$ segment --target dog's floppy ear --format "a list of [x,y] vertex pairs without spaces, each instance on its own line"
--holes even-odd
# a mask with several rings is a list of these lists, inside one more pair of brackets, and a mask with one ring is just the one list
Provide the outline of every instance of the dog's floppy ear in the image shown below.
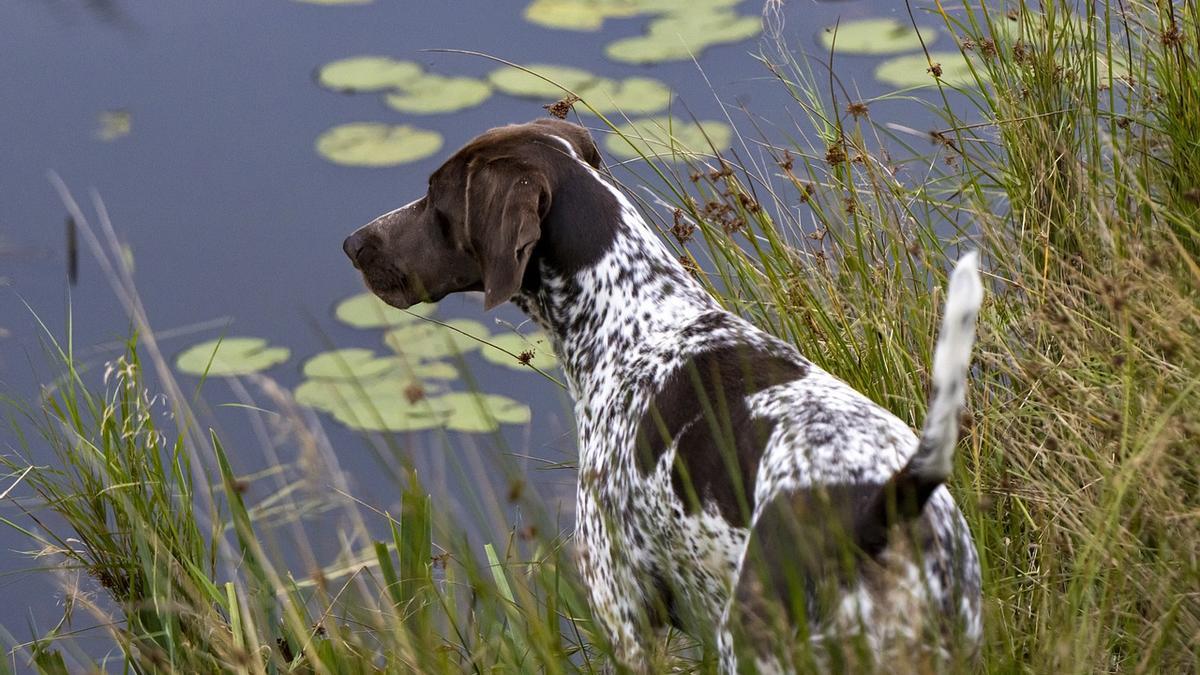
[[544,174],[510,158],[503,158],[472,167],[468,174],[466,213],[466,228],[481,269],[486,309],[490,309],[509,300],[519,289],[529,260],[541,234],[541,222],[550,205],[550,188]]

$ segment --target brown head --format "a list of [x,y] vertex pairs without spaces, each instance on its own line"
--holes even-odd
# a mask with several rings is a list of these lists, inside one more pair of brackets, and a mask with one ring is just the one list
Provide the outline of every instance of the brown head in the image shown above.
[[521,289],[529,264],[543,238],[547,220],[555,206],[555,194],[591,176],[580,160],[598,169],[601,158],[588,132],[580,126],[552,119],[491,129],[469,142],[431,175],[426,195],[363,226],[347,238],[342,247],[372,292],[389,304],[402,309],[422,301],[436,301],[454,292],[483,290],[487,309],[505,302]]

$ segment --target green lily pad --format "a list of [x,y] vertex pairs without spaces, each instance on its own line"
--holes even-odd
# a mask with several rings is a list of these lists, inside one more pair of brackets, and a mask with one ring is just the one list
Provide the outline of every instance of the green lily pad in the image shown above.
[[[531,366],[544,371],[557,367],[557,360],[549,340],[545,334],[523,335],[515,333],[507,333],[493,336],[489,339],[490,345],[483,346],[481,353],[484,359],[494,364],[518,370],[527,369]],[[532,358],[524,364],[518,357],[525,354],[532,354]]]
[[932,44],[938,36],[938,32],[932,28],[922,27],[919,35],[911,24],[890,18],[874,18],[845,22],[825,28],[818,36],[820,44],[827,50],[834,48],[838,53],[870,55],[889,54],[922,49],[922,37],[926,46]]
[[385,303],[372,293],[366,292],[349,297],[339,303],[335,309],[335,315],[338,320],[356,328],[372,328],[401,326],[419,321],[421,317],[427,317],[433,315],[437,307],[434,303],[419,303],[405,310],[399,310]]
[[127,110],[109,110],[101,112],[98,118],[98,128],[95,136],[100,140],[107,142],[112,142],[131,133],[132,121],[132,114]]
[[417,161],[431,156],[441,149],[443,142],[441,134],[407,125],[391,125],[380,123],[359,122],[340,125],[327,130],[317,138],[315,146],[317,153],[332,163],[349,166],[379,167],[392,166]]
[[332,90],[350,93],[375,92],[404,87],[421,78],[423,74],[421,66],[414,62],[397,60],[384,56],[360,56],[330,62],[319,69],[316,78],[320,85]]
[[609,152],[624,159],[633,159],[643,155],[650,157],[668,157],[692,154],[711,154],[713,149],[726,150],[732,142],[732,130],[727,124],[717,121],[701,121],[698,126],[694,123],[675,120],[665,117],[650,117],[617,126],[618,133],[609,135],[605,140],[605,145]]
[[524,67],[529,70],[538,73],[541,77],[510,66],[506,66],[493,71],[487,76],[491,84],[504,93],[515,96],[540,99],[557,99],[564,95],[564,89],[575,91],[597,80],[598,76],[585,70],[573,67],[544,64],[531,64]]
[[445,77],[437,75],[425,75],[401,87],[400,91],[388,95],[385,100],[390,107],[401,112],[412,114],[428,114],[447,113],[478,106],[491,96],[492,90],[488,83],[469,77]]
[[428,394],[441,394],[440,390],[395,377],[382,377],[361,381],[334,379],[310,379],[298,386],[294,393],[297,402],[330,414],[341,423],[351,428],[363,430],[405,432],[438,428],[450,413],[432,408],[427,403]]
[[762,30],[761,19],[755,16],[740,16],[724,11],[700,11],[665,15],[650,22],[648,34],[618,40],[606,46],[605,53],[611,59],[619,62],[640,64],[687,59],[714,45],[740,42],[759,34]]
[[206,341],[193,346],[182,352],[176,359],[176,368],[182,372],[198,376],[230,376],[243,375],[262,371],[285,361],[290,357],[290,350],[283,347],[269,347],[266,339],[247,337],[227,337],[222,339]]
[[941,66],[941,74],[939,78],[945,85],[957,87],[970,87],[976,84],[975,78],[967,61],[959,51],[930,52],[927,60],[925,53],[892,58],[880,64],[875,71],[875,77],[883,83],[901,88],[931,86],[935,85],[935,76],[929,71],[930,61]]
[[488,339],[489,331],[479,322],[466,319],[455,319],[445,322],[446,326],[431,322],[424,322],[393,329],[384,334],[384,343],[398,353],[417,360],[426,360],[439,359],[462,354],[481,347],[480,339]]
[[306,377],[316,378],[367,379],[399,370],[402,360],[397,357],[380,357],[370,350],[361,348],[350,348],[346,349],[337,349],[317,354],[306,361],[303,366],[303,372]]
[[670,102],[672,94],[670,88],[660,81],[652,78],[638,77],[631,77],[621,80],[602,78],[585,86],[576,92],[583,100],[599,113],[623,112],[629,115],[638,115],[655,113],[666,109]]
[[444,419],[444,425],[449,429],[465,432],[484,433],[496,431],[498,424],[527,424],[531,418],[529,406],[502,395],[453,392],[429,399],[430,408],[439,411],[444,410],[448,413]]
[[529,22],[549,28],[585,31],[595,31],[600,29],[607,18],[620,18],[634,16],[642,12],[636,3],[626,3],[622,6],[612,3],[600,3],[583,0],[535,0],[524,10],[524,17]]
[[525,8],[524,17],[530,22],[550,28],[583,31],[595,31],[601,29],[605,20],[611,18],[625,18],[639,15],[677,13],[728,7],[739,4],[742,0],[692,0],[684,5],[677,0],[535,0]]

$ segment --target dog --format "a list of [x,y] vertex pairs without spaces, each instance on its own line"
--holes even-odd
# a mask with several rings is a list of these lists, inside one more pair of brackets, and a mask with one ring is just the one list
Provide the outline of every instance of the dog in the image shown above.
[[715,651],[721,671],[789,671],[809,666],[846,667],[858,653],[873,661],[979,643],[982,632],[979,561],[966,522],[943,484],[950,474],[981,292],[975,253],[964,255],[952,275],[942,329],[933,364],[931,401],[920,437],[893,415],[806,359],[795,348],[723,309],[680,264],[627,197],[601,173],[601,156],[587,130],[569,122],[547,119],[490,129],[459,150],[429,177],[427,194],[362,226],[342,246],[372,292],[397,309],[464,291],[481,291],[488,310],[510,300],[548,332],[574,398],[579,442],[576,550],[595,620],[620,665],[644,673],[650,668],[655,634],[670,624]]

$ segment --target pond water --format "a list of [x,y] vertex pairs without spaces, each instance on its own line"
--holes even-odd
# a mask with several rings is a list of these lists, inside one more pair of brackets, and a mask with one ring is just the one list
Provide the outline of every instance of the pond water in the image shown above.
[[[480,57],[422,50],[441,48],[471,49],[514,61],[574,66],[611,78],[652,77],[676,92],[673,110],[721,120],[720,100],[746,106],[785,130],[801,113],[753,55],[755,37],[704,49],[698,68],[687,59],[643,65],[609,59],[605,48],[616,40],[643,41],[649,16],[610,17],[594,32],[547,28],[523,18],[526,1],[460,0],[431,3],[308,4],[286,0],[184,2],[176,0],[10,0],[0,8],[0,394],[31,402],[55,371],[33,311],[58,339],[64,336],[70,303],[76,349],[97,374],[131,329],[101,270],[86,249],[80,250],[77,285],[68,287],[63,205],[46,175],[55,170],[82,202],[94,186],[135,262],[135,280],[153,326],[170,355],[221,335],[258,337],[289,352],[265,373],[290,390],[304,383],[303,362],[333,347],[385,351],[378,328],[355,328],[335,319],[334,306],[363,288],[341,250],[341,239],[356,227],[420,194],[429,173],[448,153],[487,127],[540,117],[543,102],[496,92],[455,113],[418,114],[429,102],[419,90],[390,108],[378,92],[349,95],[322,88],[313,75],[321,65],[365,54],[412,61],[428,72],[483,81],[498,65]],[[564,519],[570,521],[575,476],[569,468],[546,469],[547,464],[574,460],[570,407],[561,389],[545,379],[468,353],[467,364],[480,389],[529,407],[531,422],[502,424],[502,436],[551,504],[561,500]],[[480,477],[494,475],[491,437],[460,433],[413,432],[400,438],[438,503],[468,511]],[[21,641],[48,628],[58,616],[57,593],[49,576],[31,571],[30,542],[9,528],[0,528],[0,624]],[[332,127],[358,122],[412,125],[441,134],[441,148],[414,162],[374,168],[333,163],[318,154],[315,143]],[[830,3],[785,2],[785,39],[798,50],[820,55],[819,28],[864,17],[908,18],[901,7],[871,0]],[[381,508],[395,508],[395,484],[364,435],[324,415],[327,431],[359,499]],[[222,407],[212,415],[244,473],[261,468],[261,453],[245,410]],[[439,318],[475,320],[493,335],[507,331],[497,320],[519,325],[524,319],[510,306],[487,315],[473,298],[450,298],[440,304]],[[845,84],[869,96],[891,89],[873,78],[878,56],[843,56],[837,72]],[[922,130],[936,124],[918,105],[888,104],[888,118]],[[204,388],[210,404],[237,400],[230,386],[216,378]],[[752,17],[762,10],[755,2],[732,3],[734,12]],[[424,84],[442,93],[475,86],[439,81]],[[0,452],[20,447],[7,428],[0,430]],[[49,461],[48,453],[31,439],[34,462]],[[20,513],[6,500],[0,515],[22,521]]]

